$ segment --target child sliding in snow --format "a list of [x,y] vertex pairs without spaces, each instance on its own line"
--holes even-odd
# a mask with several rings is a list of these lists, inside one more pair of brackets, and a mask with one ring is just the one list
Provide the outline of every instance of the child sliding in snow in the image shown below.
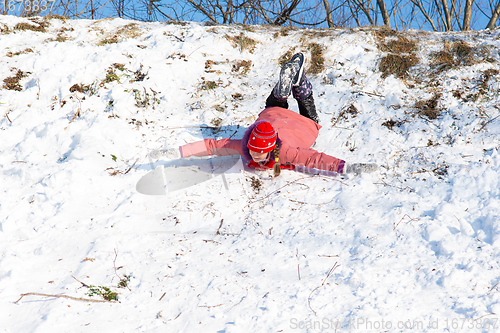
[[[377,169],[377,165],[360,163],[350,164],[342,160],[317,151],[310,148],[318,137],[320,127],[312,92],[312,86],[304,74],[304,57],[302,53],[297,53],[281,68],[279,80],[266,101],[266,108],[259,114],[258,118],[245,132],[242,139],[237,140],[229,139],[223,139],[219,140],[209,139],[187,144],[180,147],[154,151],[149,155],[154,159],[163,156],[171,159],[213,155],[222,156],[239,154],[245,159],[250,167],[260,170],[273,169],[275,176],[280,174],[281,169],[314,169],[340,173],[351,173],[372,172]],[[287,99],[292,93],[298,104],[300,115],[288,109]]]

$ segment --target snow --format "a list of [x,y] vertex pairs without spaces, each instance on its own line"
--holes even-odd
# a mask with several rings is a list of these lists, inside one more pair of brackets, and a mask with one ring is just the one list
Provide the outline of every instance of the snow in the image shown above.
[[[422,82],[413,83],[390,76],[383,79],[377,65],[384,53],[379,50],[374,29],[326,30],[319,32],[268,27],[207,26],[197,23],[142,23],[118,19],[97,21],[52,19],[44,32],[14,30],[15,25],[31,19],[0,15],[0,26],[7,25],[10,31],[0,34],[0,78],[4,80],[22,70],[21,91],[0,89],[0,171],[0,332],[203,332],[468,331],[487,332],[498,330],[500,311],[500,178],[498,73],[489,78],[486,92],[467,100],[457,95],[476,94],[484,71],[499,68],[498,52],[491,52],[492,60],[433,74],[428,59],[448,41],[465,40],[474,45],[499,48],[499,31],[439,34],[407,32],[407,37],[418,40],[420,65],[413,69]],[[134,185],[152,169],[147,154],[154,149],[175,146],[209,137],[240,137],[261,111],[279,70],[278,60],[285,52],[303,50],[309,59],[308,43],[324,45],[325,67],[320,74],[310,75],[322,128],[314,148],[350,162],[377,162],[380,171],[346,178],[317,176],[285,170],[278,179],[265,172],[234,171],[225,173],[227,190],[220,176],[162,197],[139,194]],[[89,286],[105,286],[118,293],[118,302],[97,303],[66,298],[21,294],[34,293],[101,300],[101,296],[89,296]],[[431,98],[438,91],[443,112],[436,120],[416,115],[415,103]],[[76,84],[88,86],[87,92],[69,91]],[[243,61],[252,61],[249,69],[237,66]],[[127,287],[118,288],[118,283],[128,276]],[[208,129],[220,120],[220,132]],[[341,112],[352,105],[358,113]],[[119,80],[105,80],[111,72]],[[384,122],[400,122],[390,129]],[[292,98],[289,108],[298,111]],[[256,42],[246,45],[244,37]],[[115,36],[115,42],[101,43]],[[260,189],[251,182],[261,181]]]

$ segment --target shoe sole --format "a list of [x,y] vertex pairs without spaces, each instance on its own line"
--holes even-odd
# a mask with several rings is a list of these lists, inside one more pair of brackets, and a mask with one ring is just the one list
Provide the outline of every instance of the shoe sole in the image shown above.
[[[290,61],[284,64],[280,72],[280,77],[276,93],[276,97],[283,98],[287,98],[291,93],[292,86],[297,86],[300,81],[302,77],[303,71],[304,57],[302,53],[296,53]],[[296,73],[294,73],[294,64],[298,64],[300,70]]]
[[294,58],[299,58],[298,65],[299,63],[299,72],[298,72],[296,81],[291,84],[294,86],[298,86],[303,74],[304,68],[304,61],[305,59],[303,54],[301,53],[296,53],[298,54],[294,55],[290,61],[291,62],[296,62]]
[[282,68],[280,72],[278,87],[278,88],[276,92],[277,97],[283,98],[287,98],[290,95],[293,82],[293,79],[292,74],[294,74],[294,71],[293,64],[289,63],[286,63]]

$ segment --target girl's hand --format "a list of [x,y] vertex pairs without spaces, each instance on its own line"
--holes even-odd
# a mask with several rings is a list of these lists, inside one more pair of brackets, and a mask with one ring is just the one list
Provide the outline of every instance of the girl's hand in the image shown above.
[[148,154],[153,159],[158,159],[162,158],[169,159],[177,159],[181,158],[181,154],[179,148],[170,148],[166,149],[160,149],[154,150]]
[[370,173],[376,171],[378,168],[377,164],[373,163],[355,163],[349,164],[351,163],[345,163],[343,173],[353,173],[357,174],[362,173]]

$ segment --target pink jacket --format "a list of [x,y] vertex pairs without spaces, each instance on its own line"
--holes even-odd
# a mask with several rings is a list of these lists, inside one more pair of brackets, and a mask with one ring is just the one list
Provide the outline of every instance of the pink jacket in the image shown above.
[[239,154],[243,156],[248,162],[252,161],[247,145],[249,137],[254,127],[259,123],[263,121],[270,122],[276,130],[278,138],[277,140],[280,148],[279,161],[281,165],[287,165],[337,172],[342,173],[344,166],[344,161],[310,148],[318,137],[319,130],[321,126],[309,119],[295,112],[279,107],[269,107],[260,113],[258,119],[245,132],[242,139],[237,140],[229,139],[220,139],[222,140],[209,139],[187,144],[180,147],[182,157],[215,155],[222,156]]

